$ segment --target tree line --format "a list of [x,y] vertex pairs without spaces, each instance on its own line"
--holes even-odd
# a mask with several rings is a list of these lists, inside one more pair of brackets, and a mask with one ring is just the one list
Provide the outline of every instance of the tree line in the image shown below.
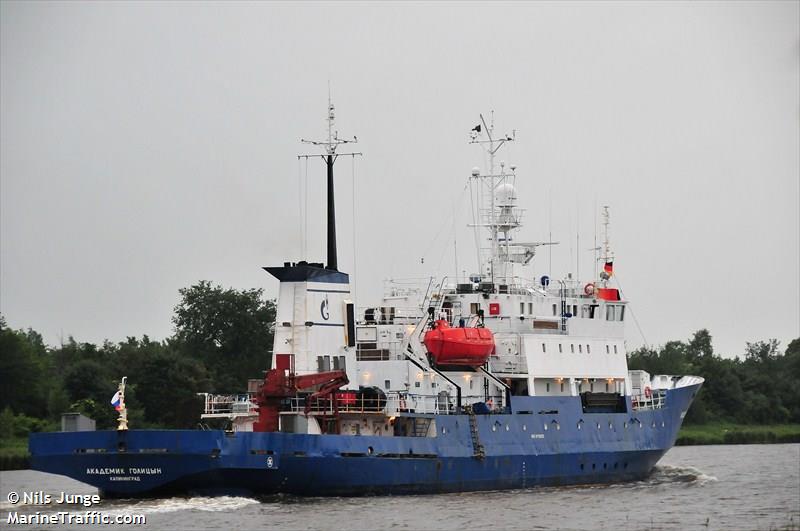
[[247,379],[260,377],[270,361],[275,313],[274,301],[265,299],[262,289],[238,290],[226,289],[202,280],[198,284],[180,290],[180,300],[173,314],[174,334],[163,341],[154,341],[145,335],[140,338],[130,337],[119,343],[105,341],[102,345],[80,342],[71,337],[60,346],[48,347],[39,333],[33,330],[14,330],[8,327],[4,318],[0,318],[0,437],[24,436],[27,432],[57,429],[63,412],[78,411],[96,420],[98,429],[115,427],[117,414],[110,402],[122,376],[127,376],[126,403],[131,426],[137,428],[192,428],[198,424],[202,401],[197,392],[233,393],[246,391]]
[[778,341],[774,339],[747,343],[743,356],[723,357],[713,351],[712,338],[708,330],[700,329],[687,341],[671,341],[658,348],[643,347],[628,354],[629,370],[642,369],[652,374],[695,375],[705,378],[705,382],[686,416],[685,422],[689,424],[701,424],[711,422],[728,422],[744,424],[771,424],[800,423],[800,338],[792,340],[782,354]]
[[[163,341],[132,337],[118,343],[106,341],[101,345],[79,342],[71,337],[58,347],[48,347],[36,330],[11,330],[0,315],[0,429],[0,438],[25,436],[28,432],[57,429],[62,412],[79,411],[96,420],[98,429],[115,427],[117,413],[109,403],[122,376],[127,376],[126,401],[132,428],[191,428],[197,425],[202,405],[201,392],[235,393],[245,391],[248,378],[259,378],[268,367],[271,352],[276,303],[265,298],[262,289],[239,290],[223,288],[206,281],[180,290],[180,299],[173,316],[174,334]],[[751,424],[800,423],[800,339],[793,340],[782,354],[777,340],[748,343],[742,357],[722,357],[713,351],[711,334],[702,328],[687,341],[671,341],[658,348],[644,347],[629,353],[629,369],[644,369],[653,374],[698,375],[707,379],[686,418],[687,423],[722,421]]]

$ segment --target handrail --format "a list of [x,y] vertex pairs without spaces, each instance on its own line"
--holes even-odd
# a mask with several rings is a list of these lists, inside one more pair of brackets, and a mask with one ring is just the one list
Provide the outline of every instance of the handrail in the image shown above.
[[665,390],[653,389],[650,396],[645,395],[647,394],[633,395],[631,397],[631,403],[633,411],[646,410],[651,410],[660,409],[666,406],[666,398],[667,394]]

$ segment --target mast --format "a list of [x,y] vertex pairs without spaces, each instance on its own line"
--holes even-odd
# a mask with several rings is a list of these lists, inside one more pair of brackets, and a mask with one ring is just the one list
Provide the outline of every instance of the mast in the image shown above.
[[[476,214],[471,225],[475,231],[476,244],[479,242],[479,229],[486,229],[489,234],[489,247],[479,247],[478,251],[482,277],[491,281],[493,286],[498,283],[507,285],[516,284],[515,268],[527,265],[535,254],[536,248],[543,245],[554,245],[551,233],[549,242],[520,242],[513,240],[512,234],[522,226],[522,209],[517,207],[516,184],[516,165],[510,164],[506,170],[506,163],[501,160],[499,164],[499,172],[495,173],[495,155],[504,144],[516,141],[516,130],[498,137],[494,133],[494,125],[493,114],[489,125],[481,114],[479,123],[470,132],[470,144],[480,144],[489,156],[489,174],[482,174],[478,168],[473,169],[470,178],[470,186],[475,185],[477,204]],[[484,194],[489,194],[488,200]],[[481,259],[481,252],[485,258]]]
[[[335,151],[340,144],[357,143],[357,137],[353,136],[352,140],[340,139],[334,127],[335,117],[335,109],[329,92],[327,122],[328,133],[326,141],[317,141],[301,139],[301,142],[324,147],[325,152],[321,157],[325,160],[327,171],[327,260],[326,269],[338,271],[338,261],[337,257],[334,182],[334,164],[339,155]],[[299,155],[298,158],[303,157],[307,158],[315,155]],[[352,156],[361,155],[361,153],[346,153]]]
[[602,255],[601,260],[603,269],[600,273],[600,277],[604,285],[607,285],[608,281],[613,273],[613,266],[614,256],[611,247],[609,234],[610,216],[609,206],[604,205],[602,214],[603,220],[602,222],[603,226],[604,238],[602,246]]

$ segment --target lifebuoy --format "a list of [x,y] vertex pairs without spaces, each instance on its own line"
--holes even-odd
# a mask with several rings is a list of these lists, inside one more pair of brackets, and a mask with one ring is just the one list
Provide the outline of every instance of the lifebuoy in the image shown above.
[[650,398],[652,397],[652,392],[650,387],[645,387],[644,392],[645,397],[649,399]]
[[584,287],[584,293],[588,296],[594,295],[595,287],[594,283],[589,282],[591,283],[587,283]]

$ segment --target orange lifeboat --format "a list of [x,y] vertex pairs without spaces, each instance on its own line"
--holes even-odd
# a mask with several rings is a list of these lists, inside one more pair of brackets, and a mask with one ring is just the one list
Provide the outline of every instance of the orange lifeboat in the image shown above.
[[424,338],[424,343],[434,362],[438,365],[466,366],[475,368],[484,364],[493,352],[495,347],[494,338],[492,332],[485,328],[453,328],[444,320],[436,320],[434,328],[426,332]]

